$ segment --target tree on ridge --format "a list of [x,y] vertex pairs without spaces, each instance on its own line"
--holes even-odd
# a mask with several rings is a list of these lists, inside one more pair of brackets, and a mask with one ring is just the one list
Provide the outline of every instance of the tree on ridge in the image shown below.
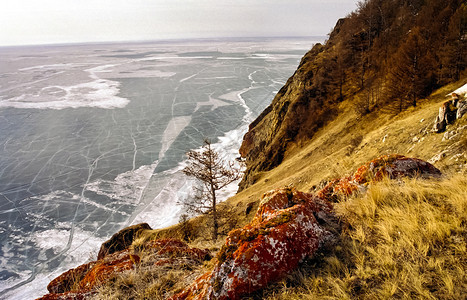
[[188,164],[183,170],[184,174],[188,176],[193,177],[203,184],[201,188],[196,188],[196,194],[194,198],[183,203],[188,211],[211,216],[213,224],[212,229],[212,239],[217,241],[219,226],[219,213],[217,209],[218,200],[216,193],[234,181],[240,179],[242,173],[239,168],[235,167],[233,162],[225,162],[212,147],[209,139],[205,139],[203,147],[200,151],[192,150],[187,153],[188,160]]

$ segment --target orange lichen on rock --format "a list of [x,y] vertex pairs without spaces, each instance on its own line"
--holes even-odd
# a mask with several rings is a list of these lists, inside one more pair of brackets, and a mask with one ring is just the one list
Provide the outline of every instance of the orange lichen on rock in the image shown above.
[[97,262],[84,277],[79,283],[78,290],[85,290],[87,291],[95,289],[98,285],[107,280],[124,271],[132,269],[134,266],[140,262],[140,258],[138,255],[130,254],[128,250],[124,250],[107,256]]
[[216,257],[218,261],[213,271],[205,274],[198,278],[192,285],[182,292],[172,297],[172,299],[238,299],[279,279],[296,268],[303,259],[313,255],[322,243],[332,235],[319,224],[315,216],[322,213],[326,214],[331,212],[332,207],[329,203],[310,194],[302,193],[289,188],[272,191],[266,194],[263,198],[256,214],[251,223],[243,228],[231,231],[224,245]]
[[[224,245],[217,255],[217,261],[213,269],[199,277],[183,291],[171,297],[172,300],[193,299],[238,299],[260,289],[282,278],[297,267],[302,260],[313,255],[324,243],[334,240],[340,229],[333,216],[331,201],[342,195],[347,196],[373,182],[382,180],[385,176],[392,179],[404,177],[439,177],[442,173],[432,165],[424,161],[399,155],[387,155],[376,159],[362,166],[351,176],[333,180],[315,195],[296,191],[294,188],[285,188],[272,191],[263,195],[255,216],[248,225],[230,232]],[[162,239],[147,242],[131,250],[128,249],[108,255],[98,261],[86,264],[65,273],[52,281],[48,288],[52,293],[40,299],[86,299],[97,285],[124,271],[132,268],[140,262],[140,257],[131,251],[145,251],[154,257],[149,264],[156,265],[176,264],[178,259],[187,259],[199,261],[211,258],[209,251],[188,247],[187,243],[174,239]],[[69,281],[73,278],[79,280],[78,284]]]
[[81,281],[87,273],[97,262],[91,262],[82,265],[78,267],[67,271],[51,281],[48,285],[47,288],[50,293],[56,293],[54,294],[63,293],[73,290],[75,288],[74,284],[75,285]]
[[161,239],[153,241],[147,243],[142,247],[145,249],[149,249],[157,255],[162,256],[167,254],[171,257],[188,257],[192,259],[203,261],[206,260],[211,259],[211,255],[208,250],[204,250],[197,248],[191,248],[184,242],[177,239]]
[[152,258],[150,264],[159,266],[164,265],[172,265],[176,263],[178,259],[189,259],[200,262],[211,257],[209,251],[195,248],[191,248],[185,243],[176,239],[162,239],[160,240],[150,241],[139,246],[137,250],[133,249],[127,249],[106,255],[101,259],[80,266],[74,269],[69,270],[53,280],[47,287],[50,293],[40,298],[40,300],[65,299],[88,299],[95,291],[98,286],[103,283],[128,270],[130,270],[141,263],[141,259],[139,254],[142,250],[146,256]]
[[341,178],[330,181],[324,188],[317,192],[317,196],[322,199],[333,201],[339,196],[348,196],[360,189],[362,189],[371,182],[380,181],[385,177],[392,179],[404,177],[420,177],[424,178],[431,177],[440,177],[441,173],[438,169],[429,163],[419,159],[406,157],[401,155],[394,154],[392,155],[385,155],[373,160],[366,164],[358,168],[356,172],[351,176]]

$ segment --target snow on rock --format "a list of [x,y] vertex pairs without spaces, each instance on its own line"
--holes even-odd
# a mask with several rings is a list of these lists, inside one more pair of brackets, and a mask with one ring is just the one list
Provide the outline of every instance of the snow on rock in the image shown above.
[[467,84],[466,84],[452,92],[447,95],[448,96],[456,97],[460,99],[465,98],[467,97]]
[[452,99],[445,102],[443,104],[439,109],[439,113],[435,120],[433,131],[437,133],[440,133],[445,131],[448,124],[454,123],[456,119],[462,118],[467,112],[467,83],[465,85],[446,95],[447,96],[451,96]]

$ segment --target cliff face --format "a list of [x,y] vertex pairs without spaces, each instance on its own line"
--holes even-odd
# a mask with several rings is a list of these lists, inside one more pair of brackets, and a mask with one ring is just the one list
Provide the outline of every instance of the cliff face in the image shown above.
[[399,113],[411,106],[417,106],[417,100],[425,97],[438,87],[458,80],[464,76],[467,64],[467,37],[467,5],[459,0],[436,0],[421,2],[402,0],[373,0],[361,2],[357,11],[338,21],[327,42],[323,45],[317,43],[302,59],[297,70],[275,97],[272,102],[250,126],[240,149],[241,156],[245,158],[247,167],[245,175],[240,185],[240,191],[257,181],[262,172],[270,170],[282,162],[291,144],[299,147],[311,139],[316,132],[339,113],[337,106],[344,101],[350,101],[360,116],[383,109]]
[[320,66],[316,61],[320,54],[324,49],[324,45],[318,44],[303,57],[297,70],[275,97],[273,101],[249,127],[249,131],[244,137],[240,150],[241,156],[246,159],[248,167],[244,178],[240,185],[240,190],[254,183],[256,173],[273,168],[281,163],[289,143],[295,141],[297,136],[304,133],[304,126],[308,126],[306,136],[310,137],[318,128],[332,116],[332,110],[330,106],[323,103],[320,98],[309,97],[313,91],[312,82],[313,74],[319,71]]

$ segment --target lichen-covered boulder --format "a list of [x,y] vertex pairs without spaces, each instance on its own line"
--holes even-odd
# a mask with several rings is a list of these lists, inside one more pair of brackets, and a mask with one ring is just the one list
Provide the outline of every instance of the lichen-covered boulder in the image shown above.
[[117,252],[107,256],[102,259],[97,261],[96,263],[86,274],[80,281],[77,289],[81,291],[89,291],[95,289],[98,285],[115,276],[127,270],[133,269],[135,265],[140,262],[140,256],[133,254],[128,250],[122,250],[124,251]]
[[208,272],[200,277],[189,287],[180,293],[172,297],[172,299],[238,299],[250,293],[263,288],[269,284],[278,280],[296,268],[304,258],[312,256],[325,241],[331,238],[332,234],[318,223],[319,214],[330,214],[332,207],[330,203],[311,194],[302,193],[288,188],[267,192],[263,197],[256,214],[251,223],[244,227],[230,232],[225,244],[219,252],[217,258],[218,262],[212,272]]
[[392,154],[394,155],[386,155],[373,160],[357,169],[357,170],[352,176],[344,177],[340,179],[336,179],[330,182],[322,189],[318,191],[317,196],[322,199],[332,201],[341,196],[347,196],[360,189],[364,189],[366,185],[372,182],[382,180],[385,176],[391,179],[395,179],[403,177],[420,177],[424,178],[431,177],[441,177],[441,171],[429,163],[416,158],[410,158],[400,155]]
[[54,279],[48,284],[47,288],[50,293],[58,294],[67,292],[73,290],[77,288],[77,284],[82,280],[89,270],[93,268],[96,263],[94,260],[93,262],[87,263],[73,269],[71,269]]
[[[210,251],[195,248],[191,248],[185,243],[176,239],[158,239],[160,240],[149,241],[133,247],[107,255],[103,258],[80,266],[64,273],[53,280],[47,287],[50,293],[41,298],[41,300],[54,299],[88,299],[95,291],[100,284],[104,283],[128,270],[135,268],[136,266],[145,267],[169,265],[176,265],[180,259],[180,264],[186,264],[187,260],[198,263],[211,258]],[[142,261],[140,253],[144,253],[144,262]]]
[[98,259],[102,259],[107,255],[119,251],[125,250],[131,245],[133,241],[142,231],[147,230],[151,230],[151,227],[146,223],[139,224],[124,228],[115,234],[107,241],[103,243],[99,251],[98,255]]
[[186,257],[194,260],[203,261],[212,259],[211,253],[207,249],[191,248],[184,242],[180,240],[176,239],[157,239],[159,240],[150,241],[142,245],[142,249],[146,252],[150,251],[154,253],[155,257],[159,258],[159,259],[166,256],[171,258],[180,257]]
[[140,259],[138,255],[132,254],[128,249],[120,251],[107,256],[105,258],[82,265],[74,269],[69,270],[51,281],[47,287],[50,293],[37,300],[48,300],[89,299],[99,285],[127,270],[132,269],[135,265],[139,263]]

